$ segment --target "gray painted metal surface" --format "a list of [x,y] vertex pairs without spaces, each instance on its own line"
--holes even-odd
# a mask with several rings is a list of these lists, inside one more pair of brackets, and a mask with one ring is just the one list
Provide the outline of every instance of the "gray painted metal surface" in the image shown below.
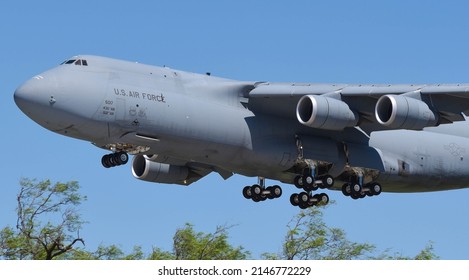
[[[463,114],[469,114],[469,84],[427,85],[367,85],[271,83],[250,81],[238,81],[95,56],[77,56],[56,67],[32,78],[19,87],[14,94],[15,102],[24,113],[43,127],[59,134],[84,140],[115,153],[134,154],[133,175],[141,180],[187,185],[214,171],[226,179],[235,173],[248,176],[273,179],[292,185],[298,177],[310,172],[314,179],[330,176],[336,181],[329,189],[341,189],[340,182],[351,185],[371,186],[378,181],[385,192],[423,192],[469,187],[469,125]],[[124,163],[111,154],[103,159],[103,164],[108,167]]]

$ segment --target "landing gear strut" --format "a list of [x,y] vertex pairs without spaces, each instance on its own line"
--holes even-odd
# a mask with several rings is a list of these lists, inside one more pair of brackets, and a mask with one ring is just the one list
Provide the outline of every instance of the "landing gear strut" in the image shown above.
[[104,155],[101,160],[102,165],[106,168],[109,168],[117,166],[126,164],[128,162],[129,158],[128,154],[124,152],[117,152],[119,153],[115,153]]
[[313,165],[312,167],[305,170],[302,175],[296,176],[294,180],[294,184],[297,188],[305,190],[303,192],[291,194],[290,201],[293,206],[297,206],[303,209],[314,206],[319,205],[324,205],[328,204],[329,200],[328,195],[324,193],[318,194],[314,194],[311,192],[318,190],[319,188],[323,189],[327,189],[331,188],[334,184],[334,178],[328,174],[321,176],[316,176],[316,169]]
[[259,180],[258,184],[255,184],[251,186],[247,186],[243,188],[243,196],[247,199],[251,199],[255,202],[265,201],[267,199],[272,199],[280,197],[282,194],[282,190],[280,186],[276,185],[267,187],[266,189],[265,184],[265,179],[260,177]]

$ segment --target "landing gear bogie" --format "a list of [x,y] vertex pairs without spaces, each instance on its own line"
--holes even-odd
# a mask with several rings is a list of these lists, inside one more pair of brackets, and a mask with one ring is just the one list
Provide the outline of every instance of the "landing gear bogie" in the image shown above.
[[366,184],[363,186],[357,183],[345,183],[342,187],[342,191],[343,195],[351,197],[353,199],[359,199],[363,198],[367,196],[370,197],[379,195],[382,191],[382,188],[380,184],[376,182],[373,182]]
[[280,186],[276,185],[267,187],[267,189],[264,185],[264,180],[260,180],[261,184],[255,184],[251,186],[248,186],[244,187],[242,192],[244,197],[247,199],[251,199],[255,202],[266,201],[264,200],[279,198],[282,194],[282,190]]
[[312,176],[308,174],[305,175],[299,175],[294,178],[294,184],[297,188],[305,190],[307,192],[315,191],[319,189],[319,188],[324,189],[328,189],[334,186],[334,179],[333,177],[329,175],[325,175],[320,177],[315,178]]
[[293,206],[297,206],[302,209],[306,209],[310,207],[321,205],[327,205],[329,201],[329,197],[328,195],[324,193],[312,195],[311,193],[302,192],[298,194],[296,193],[292,194],[290,198],[290,202]]
[[128,162],[129,158],[128,154],[122,151],[120,152],[104,155],[101,160],[102,165],[106,168],[109,168],[118,166],[126,164]]

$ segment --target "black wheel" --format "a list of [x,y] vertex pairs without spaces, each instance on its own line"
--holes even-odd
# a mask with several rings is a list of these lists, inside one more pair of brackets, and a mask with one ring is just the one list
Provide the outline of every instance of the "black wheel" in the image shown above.
[[294,206],[299,206],[299,198],[297,193],[295,193],[291,195],[290,198],[290,203]]
[[301,204],[302,203],[306,203],[308,202],[310,198],[309,194],[305,192],[302,192],[298,194],[298,198],[300,202],[300,206]]
[[274,199],[275,197],[273,192],[273,188],[274,187],[270,186],[266,188],[266,191],[270,192],[265,196],[269,199]]
[[319,187],[315,185],[314,178],[310,175],[306,175],[302,177],[303,185],[303,189],[308,192],[317,190],[318,188]]
[[362,186],[359,184],[355,183],[354,185],[353,183],[351,190],[352,194],[361,194],[362,190]]
[[334,183],[334,179],[333,177],[329,175],[325,175],[321,180],[322,180],[322,188],[328,188],[326,189],[333,187]]
[[348,196],[350,196],[352,193],[351,189],[351,185],[347,183],[345,183],[342,187],[342,191],[343,195]]
[[370,193],[373,195],[378,195],[382,192],[382,188],[380,184],[375,182],[373,182],[372,184],[371,182],[369,189],[370,189]]
[[304,186],[303,190],[307,192],[311,192],[317,190],[317,187],[314,185],[308,185]]
[[101,160],[102,165],[106,168],[108,168],[112,167],[112,166],[109,160],[109,155],[104,155]]
[[271,195],[275,198],[279,198],[282,194],[282,190],[280,186],[276,185],[272,187]]
[[315,194],[315,196],[314,194],[312,198],[313,198],[311,205],[312,203],[312,206],[314,206],[318,204],[319,204],[320,200],[321,200],[321,196],[319,194]]
[[114,155],[115,156],[115,160],[118,164],[119,165],[123,165],[127,163],[129,159],[129,158],[128,154],[122,151],[123,152],[120,152]]
[[255,184],[257,185],[253,185],[251,188],[251,192],[253,197],[256,196],[260,196],[262,193],[262,189],[259,185]]
[[252,200],[255,202],[260,202],[261,201],[261,197],[259,196],[252,196]]
[[303,180],[302,176],[299,175],[295,177],[294,180],[294,184],[298,189],[302,189],[303,187]]
[[322,192],[319,196],[319,200],[318,204],[323,205],[327,205],[329,202],[329,196],[327,194],[323,193]]
[[114,167],[118,165],[116,161],[116,156],[115,158],[114,154],[109,154],[108,156],[107,154],[108,161],[111,167]]
[[247,187],[244,187],[242,192],[244,197],[247,199],[251,199],[252,197],[251,187],[249,186],[245,186]]
[[300,209],[304,209],[302,210],[309,208],[310,206],[309,207],[308,202],[300,202],[300,204],[298,205]]

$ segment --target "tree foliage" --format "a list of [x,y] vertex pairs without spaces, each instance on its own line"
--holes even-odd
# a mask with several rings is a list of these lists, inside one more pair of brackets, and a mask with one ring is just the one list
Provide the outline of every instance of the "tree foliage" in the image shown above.
[[79,194],[79,186],[77,182],[57,183],[53,184],[48,180],[37,182],[33,180],[25,179],[20,180],[20,190],[17,196],[17,217],[16,228],[6,227],[0,232],[0,256],[6,259],[45,259],[50,260],[58,257],[72,250],[74,246],[78,243],[84,244],[84,240],[79,237],[79,231],[84,222],[81,218],[77,207],[87,198]]
[[339,228],[329,227],[323,219],[323,215],[322,211],[327,206],[321,206],[300,211],[297,215],[293,217],[287,225],[287,232],[283,244],[281,253],[263,253],[264,259],[303,260],[352,260],[356,259],[391,260],[425,260],[438,259],[431,242],[414,257],[403,256],[401,253],[392,253],[388,250],[375,256],[375,246],[368,243],[364,243],[354,242],[347,239],[345,231]]
[[346,260],[367,258],[367,254],[372,252],[376,246],[366,243],[361,243],[349,241],[346,237],[345,232],[341,229],[328,227],[323,218],[323,214],[320,207],[312,207],[302,211],[298,214],[288,223],[286,236],[280,253],[267,253],[263,254],[263,258],[270,259],[301,260],[309,260],[313,259],[318,260]]
[[127,254],[117,245],[111,245],[107,246],[101,245],[94,251],[87,251],[81,248],[76,248],[72,250],[61,256],[61,259],[68,260],[141,260],[146,259],[145,254],[140,246],[134,246],[134,247],[131,253]]
[[242,246],[234,247],[228,243],[228,229],[231,227],[223,226],[218,226],[214,233],[196,232],[191,224],[187,224],[182,228],[177,230],[173,238],[173,255],[175,260],[239,260],[246,259],[250,252],[244,250]]
[[[15,228],[8,226],[0,230],[0,259],[43,259],[120,260],[140,260],[144,259],[159,260],[242,260],[250,257],[250,253],[241,246],[234,246],[229,243],[229,232],[231,226],[217,226],[213,233],[197,232],[189,222],[181,228],[177,229],[173,237],[172,251],[166,251],[154,246],[150,254],[145,254],[140,246],[134,246],[130,253],[125,253],[118,245],[100,246],[94,251],[88,251],[77,244],[85,245],[78,232],[84,223],[79,214],[78,207],[87,198],[79,193],[79,186],[77,182],[59,183],[52,184],[48,179],[40,182],[23,178],[20,182],[20,190],[17,197],[17,219]],[[349,241],[344,230],[328,226],[323,219],[323,207],[310,208],[300,211],[286,226],[287,230],[281,252],[275,253],[266,253],[261,256],[265,259],[304,260],[314,259],[321,260],[384,259],[410,259],[425,260],[439,258],[434,252],[433,244],[429,243],[425,248],[414,257],[405,257],[398,253],[390,254],[387,250],[377,256],[373,255],[375,248],[373,244]]]

